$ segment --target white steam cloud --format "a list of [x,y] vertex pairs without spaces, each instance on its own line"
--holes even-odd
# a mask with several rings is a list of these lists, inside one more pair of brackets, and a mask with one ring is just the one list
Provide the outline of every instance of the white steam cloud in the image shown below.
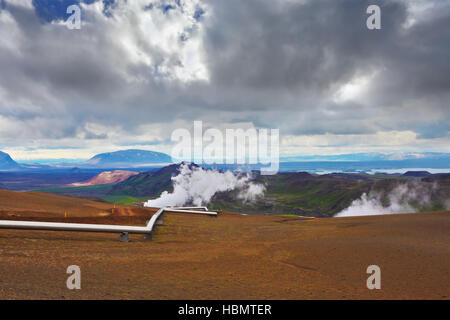
[[384,194],[380,192],[376,192],[364,193],[361,198],[353,201],[349,207],[336,214],[335,217],[359,216],[380,215],[402,213],[410,213],[417,212],[418,208],[426,206],[431,203],[431,192],[437,188],[436,184],[428,188],[419,184],[402,184],[395,187],[386,197],[388,205],[383,205],[383,201]]
[[180,168],[180,174],[172,178],[174,190],[172,193],[165,191],[156,199],[147,201],[143,206],[150,207],[181,206],[188,204],[199,206],[208,204],[216,193],[219,192],[238,190],[238,198],[246,202],[255,200],[256,198],[264,195],[265,188],[263,185],[252,183],[250,174],[242,175],[238,175],[230,171],[222,172],[214,170],[205,170],[200,167],[191,167],[186,164],[182,164]]

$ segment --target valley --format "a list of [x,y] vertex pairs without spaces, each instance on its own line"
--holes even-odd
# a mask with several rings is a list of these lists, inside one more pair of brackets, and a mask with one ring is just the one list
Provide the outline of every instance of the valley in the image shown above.
[[[389,194],[399,186],[407,186],[413,193],[418,190],[430,199],[424,203],[419,202],[411,204],[419,211],[426,211],[445,210],[449,206],[450,184],[450,174],[427,174],[410,172],[404,175],[376,174],[378,175],[341,173],[321,175],[311,174],[304,172],[284,172],[271,176],[263,176],[253,171],[251,182],[265,187],[264,195],[252,201],[244,201],[239,198],[239,190],[232,190],[216,193],[208,205],[215,210],[222,210],[250,214],[290,214],[306,216],[323,217],[333,216],[348,207],[364,194],[375,194],[387,207],[389,203]],[[140,206],[146,200],[158,198],[163,191],[173,192],[173,183],[171,179],[179,173],[179,165],[171,165],[166,167],[136,174],[121,182],[114,184],[104,184],[78,187],[54,186],[35,189],[39,191],[101,200],[111,203]]]

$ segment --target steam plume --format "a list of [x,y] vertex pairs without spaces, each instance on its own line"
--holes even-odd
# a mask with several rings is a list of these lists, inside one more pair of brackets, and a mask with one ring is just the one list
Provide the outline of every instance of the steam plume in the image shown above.
[[353,201],[349,207],[336,214],[335,217],[357,216],[378,215],[401,213],[411,213],[419,211],[419,209],[427,206],[431,204],[431,197],[432,191],[436,189],[436,185],[428,186],[426,187],[419,184],[400,184],[393,189],[387,196],[380,192],[376,192],[364,193],[361,198]]
[[182,206],[188,204],[192,204],[198,206],[205,205],[209,203],[214,195],[218,192],[238,190],[238,198],[244,201],[254,201],[258,196],[263,196],[265,189],[264,185],[255,184],[250,181],[251,177],[249,174],[243,175],[236,174],[230,171],[222,172],[214,170],[205,170],[200,167],[191,167],[184,163],[180,166],[180,174],[172,178],[174,190],[171,194],[165,190],[158,199],[149,200],[143,205],[149,207]]

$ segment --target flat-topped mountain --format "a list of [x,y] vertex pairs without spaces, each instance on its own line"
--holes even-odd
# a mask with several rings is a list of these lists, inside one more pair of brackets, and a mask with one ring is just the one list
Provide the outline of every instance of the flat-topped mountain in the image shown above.
[[172,163],[172,158],[168,155],[163,153],[152,151],[129,149],[131,150],[125,150],[114,152],[98,154],[86,162],[85,161],[85,165],[96,167],[113,168],[123,168],[140,167],[148,165]]
[[431,173],[427,171],[407,171],[407,172],[403,174],[403,176],[412,177],[425,177],[431,175]]

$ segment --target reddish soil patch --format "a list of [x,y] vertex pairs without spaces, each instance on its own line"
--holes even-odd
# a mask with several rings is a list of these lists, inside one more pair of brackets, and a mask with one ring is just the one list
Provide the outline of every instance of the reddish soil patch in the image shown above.
[[75,187],[86,186],[90,186],[106,184],[113,184],[118,183],[124,181],[130,177],[139,174],[139,172],[122,170],[116,170],[114,171],[106,171],[102,172],[96,176],[84,182],[79,182],[73,183],[67,186]]

